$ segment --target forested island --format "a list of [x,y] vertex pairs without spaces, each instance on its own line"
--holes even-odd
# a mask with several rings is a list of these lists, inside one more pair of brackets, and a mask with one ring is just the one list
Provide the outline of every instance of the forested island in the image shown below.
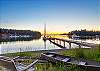
[[89,39],[95,38],[99,38],[100,40],[100,31],[89,31],[85,29],[83,30],[77,30],[69,32],[68,35],[73,38],[79,38],[86,39],[91,38]]
[[16,40],[14,41],[19,40],[25,40],[38,39],[41,37],[41,33],[37,31],[26,30],[22,30],[10,29],[4,29],[0,28],[0,38],[1,40],[0,41],[5,41],[12,40],[10,41]]

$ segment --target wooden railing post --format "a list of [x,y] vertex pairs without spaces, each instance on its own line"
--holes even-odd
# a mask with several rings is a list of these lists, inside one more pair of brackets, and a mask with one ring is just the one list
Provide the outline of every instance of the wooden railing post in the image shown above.
[[59,40],[60,44],[61,46],[61,40]]
[[71,49],[71,42],[69,42],[69,49]]
[[55,41],[57,39],[54,39],[54,43]]
[[65,46],[65,41],[63,41],[64,43],[64,48]]
[[58,40],[56,40],[56,43],[58,43]]
[[81,48],[81,45],[79,43],[79,48]]

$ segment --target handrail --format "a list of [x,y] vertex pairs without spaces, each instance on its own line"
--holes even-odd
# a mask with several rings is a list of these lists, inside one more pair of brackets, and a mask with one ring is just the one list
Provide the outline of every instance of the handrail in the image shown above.
[[71,40],[64,39],[60,38],[50,38],[46,37],[46,39],[50,41],[51,40],[58,40],[70,43],[73,43],[79,45],[90,47],[96,47],[100,46],[100,44],[90,43],[86,42],[82,42]]

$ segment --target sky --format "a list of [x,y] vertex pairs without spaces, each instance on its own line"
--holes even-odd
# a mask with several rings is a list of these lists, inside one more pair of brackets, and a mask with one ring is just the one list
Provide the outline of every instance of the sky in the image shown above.
[[0,0],[0,28],[14,29],[31,30],[43,32],[44,28],[44,24],[46,24],[46,28],[47,32],[68,32],[74,30],[86,29],[89,30],[100,30],[100,0]]

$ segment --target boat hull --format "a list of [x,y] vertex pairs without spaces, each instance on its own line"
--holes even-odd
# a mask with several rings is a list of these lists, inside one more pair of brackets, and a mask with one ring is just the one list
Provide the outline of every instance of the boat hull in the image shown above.
[[[71,65],[73,64],[73,65],[77,65],[78,67],[81,67],[90,71],[100,71],[100,62],[92,61],[93,60],[77,59],[73,57],[69,57],[69,56],[58,55],[58,54],[51,53],[52,55],[54,55],[54,56],[49,56],[44,53],[44,54],[43,53],[41,54],[41,58],[42,60],[46,60],[52,63],[64,63],[64,64],[71,64]],[[82,62],[86,64],[78,64],[78,63],[74,63],[75,62],[75,60],[82,63]],[[63,58],[67,58],[67,59],[70,58],[69,60],[65,61],[64,60],[60,60],[63,57]],[[59,58],[58,59],[55,57],[55,55],[57,56],[58,55],[59,57],[61,57],[60,59]],[[89,65],[90,63],[91,65]],[[91,62],[93,62],[91,63]],[[86,63],[85,62],[86,62]],[[93,64],[94,64],[94,65]]]

